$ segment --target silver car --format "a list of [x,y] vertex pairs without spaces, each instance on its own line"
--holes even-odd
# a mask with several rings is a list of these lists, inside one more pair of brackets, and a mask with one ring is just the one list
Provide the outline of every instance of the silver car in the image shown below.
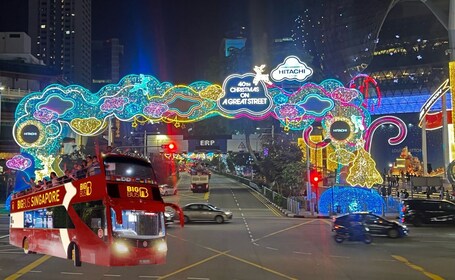
[[177,188],[169,185],[167,184],[162,184],[164,185],[159,185],[160,192],[162,196],[175,195],[177,194]]
[[191,203],[182,207],[184,218],[184,223],[188,223],[192,221],[214,221],[218,223],[222,223],[226,221],[231,220],[233,215],[231,211],[221,209],[209,203]]

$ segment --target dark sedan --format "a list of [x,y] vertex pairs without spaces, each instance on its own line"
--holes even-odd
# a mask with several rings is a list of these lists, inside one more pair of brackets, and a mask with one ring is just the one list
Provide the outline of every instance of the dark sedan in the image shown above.
[[333,219],[333,230],[341,226],[346,227],[350,226],[351,221],[360,221],[364,223],[369,229],[370,234],[377,235],[383,235],[392,238],[402,237],[408,235],[408,228],[404,225],[396,221],[391,221],[372,213],[366,212],[357,212],[340,216]]

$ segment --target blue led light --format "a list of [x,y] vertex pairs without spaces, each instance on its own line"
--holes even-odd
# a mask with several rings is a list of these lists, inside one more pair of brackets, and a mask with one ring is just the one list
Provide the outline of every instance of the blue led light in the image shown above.
[[382,198],[376,190],[367,188],[346,186],[334,186],[322,193],[319,202],[318,207],[320,214],[326,215],[331,214],[331,210],[333,207],[335,213],[339,211],[342,213],[346,213],[360,211],[365,211],[372,212],[376,214],[382,214],[383,206],[384,203]]

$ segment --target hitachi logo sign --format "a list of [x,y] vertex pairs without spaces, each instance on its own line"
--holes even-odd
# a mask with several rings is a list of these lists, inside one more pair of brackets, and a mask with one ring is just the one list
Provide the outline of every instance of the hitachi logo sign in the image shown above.
[[349,130],[345,128],[336,128],[331,131],[336,132],[346,132]]
[[300,74],[306,74],[309,72],[305,69],[280,69],[282,70],[278,70],[278,74],[286,75],[287,74],[295,74],[293,75]]

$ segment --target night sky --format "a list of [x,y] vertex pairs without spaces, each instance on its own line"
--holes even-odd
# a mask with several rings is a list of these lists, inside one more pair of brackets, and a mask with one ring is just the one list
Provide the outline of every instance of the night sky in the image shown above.
[[[227,35],[239,30],[241,26],[246,26],[249,40],[254,41],[272,30],[278,30],[277,26],[282,26],[278,36],[289,36],[294,15],[290,16],[292,4],[300,1],[294,0],[279,1],[275,0],[251,0],[247,1],[237,0],[218,0],[214,1],[206,0],[187,1],[181,0],[92,0],[92,40],[103,40],[111,38],[119,38],[125,49],[121,72],[122,76],[132,73],[137,74],[141,73],[155,75],[159,80],[185,84],[200,80],[208,80],[203,76],[205,69],[211,60],[222,53],[222,39]],[[0,21],[0,31],[27,32],[27,0],[1,0],[0,7],[2,14]],[[272,37],[277,34],[267,34]]]
[[[276,36],[289,36],[292,22],[295,18],[292,14],[292,5],[303,0],[197,0],[193,1],[175,0],[92,0],[92,40],[101,40],[118,37],[125,48],[122,66],[121,77],[130,74],[148,74],[156,76],[160,81],[168,81],[174,84],[187,84],[199,80],[215,82],[204,76],[204,71],[213,57],[219,56],[222,51],[222,40],[227,34],[231,35],[240,30],[241,25],[246,27],[248,41],[256,41],[267,32],[269,37]],[[28,21],[27,16],[27,0],[0,0],[0,9],[2,15],[0,19],[0,31],[27,32]],[[382,146],[377,141],[372,153],[373,157],[377,159],[379,171],[399,155],[400,148],[389,146],[385,140]],[[415,151],[415,155],[421,157],[421,152],[416,150],[421,146],[420,132],[414,127],[408,137],[399,147],[406,145]],[[428,135],[435,138],[430,143],[429,151],[440,150],[440,130]],[[429,161],[435,168],[443,162],[438,151]],[[393,131],[377,131],[376,139],[383,139],[395,135]]]
[[[275,8],[283,3],[279,1],[243,1],[239,0],[205,1],[158,0],[150,1],[146,0],[126,1],[119,0],[107,1],[95,0],[92,6],[92,39],[103,39],[117,36],[125,47],[124,74],[133,73],[143,73],[155,75],[162,81],[166,80],[175,83],[190,83],[197,80],[208,80],[203,75],[205,68],[214,57],[219,56],[222,51],[222,39],[234,30],[239,30],[242,25],[253,31],[249,38],[254,40],[254,34],[261,34],[272,22],[274,18],[271,14],[280,14]],[[292,18],[286,20],[291,23]]]
[[222,8],[217,1],[198,1],[205,3],[203,8],[196,6],[193,1],[149,1],[145,0],[127,1],[116,0],[112,1],[93,1],[92,10],[92,39],[105,39],[117,36],[125,47],[124,65],[124,74],[133,73],[143,73],[155,75],[161,80],[172,80],[179,83],[186,83],[193,79],[197,79],[195,74],[199,72],[197,67],[203,65],[204,58],[217,55],[225,27],[219,17]]

